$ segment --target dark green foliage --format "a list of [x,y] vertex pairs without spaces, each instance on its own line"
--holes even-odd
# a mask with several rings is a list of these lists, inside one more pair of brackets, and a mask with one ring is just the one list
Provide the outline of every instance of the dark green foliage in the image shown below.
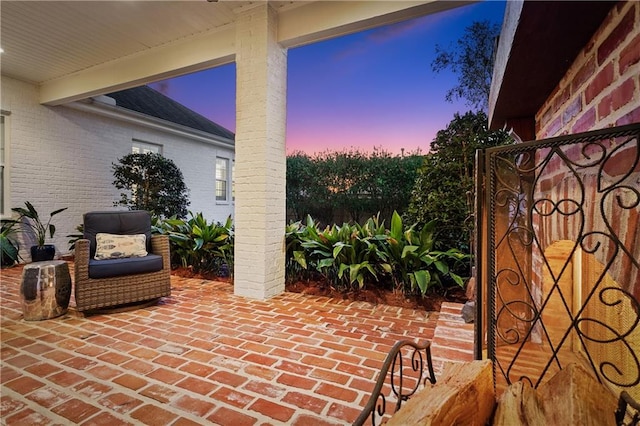
[[[308,215],[305,224],[299,221],[290,223],[285,229],[286,249],[286,277],[288,281],[311,279],[324,279],[337,289],[344,292],[374,286],[390,289],[394,288],[408,295],[424,295],[434,286],[463,285],[463,279],[454,272],[460,262],[468,261],[468,256],[455,249],[444,251],[435,250],[435,223],[427,224],[418,230],[417,224],[405,227],[398,213],[393,211],[391,229],[386,229],[379,216],[369,218],[363,225],[345,223],[341,225],[334,224],[323,229]],[[223,275],[233,275],[234,233],[230,216],[224,224],[207,222],[201,214],[190,213],[190,219],[186,220],[172,218],[168,219],[152,218],[152,229],[154,233],[165,234],[170,237],[172,266],[190,267],[195,273]]]
[[0,265],[3,267],[8,267],[12,266],[20,260],[19,249],[19,245],[16,237],[17,231],[16,226],[20,224],[16,220],[8,219],[2,219],[0,233]]
[[396,288],[402,289],[406,294],[418,291],[423,296],[428,289],[435,285],[443,286],[443,279],[450,279],[462,288],[464,284],[462,278],[453,272],[461,264],[468,261],[469,256],[464,254],[455,248],[444,251],[435,250],[435,236],[436,222],[432,221],[424,225],[418,230],[418,223],[405,227],[400,216],[394,212],[390,229],[381,247],[387,255],[389,269]]
[[118,189],[129,191],[121,193],[121,199],[113,204],[125,206],[132,210],[146,210],[155,215],[167,218],[174,216],[180,218],[186,217],[187,207],[190,203],[188,199],[188,190],[184,182],[182,173],[172,160],[155,153],[129,154],[120,159],[118,164],[113,164],[114,176],[114,186]]
[[482,112],[474,113],[468,112],[462,116],[456,114],[445,130],[440,130],[431,145],[431,151],[425,158],[423,166],[419,169],[409,207],[404,216],[406,221],[425,224],[433,220],[438,221],[437,236],[439,243],[438,249],[454,247],[470,253],[470,236],[474,226],[472,221],[475,166],[475,150],[512,143],[512,140],[505,131],[489,131],[487,125],[487,116]]
[[385,150],[374,150],[368,160],[367,168],[368,178],[364,183],[364,191],[370,195],[369,203],[366,207],[366,212],[379,212],[379,216],[389,221],[394,211],[404,212],[408,207],[417,172],[423,161],[423,155],[415,153],[404,156],[393,156]]
[[446,50],[436,45],[436,58],[432,63],[432,71],[437,72],[448,69],[458,75],[458,85],[449,90],[446,95],[446,100],[452,102],[454,98],[466,99],[467,105],[477,109],[487,110],[492,77],[494,49],[496,39],[499,34],[500,28],[498,24],[485,20],[474,22],[466,28],[463,37],[457,41],[457,45]]
[[286,160],[286,201],[287,209],[297,220],[306,216],[304,215],[310,214],[327,223],[331,222],[333,215],[333,205],[325,201],[331,199],[331,194],[328,188],[319,181],[321,170],[321,164],[302,152],[297,152],[288,156]]
[[380,212],[381,217],[389,219],[393,210],[404,211],[408,205],[411,192],[418,168],[422,162],[422,157],[419,153],[403,156],[394,156],[382,149],[376,149],[369,154],[353,149],[337,152],[325,152],[312,157],[299,152],[287,157],[287,208],[290,216],[299,221],[309,214],[323,223],[331,223],[337,220],[358,222],[375,212]]
[[66,237],[70,238],[68,241],[69,246],[69,250],[72,251],[75,249],[76,242],[80,239],[84,238],[84,226],[81,222],[81,224],[77,225],[75,229],[76,229],[76,233],[66,235]]
[[179,265],[185,267],[191,267],[194,273],[213,273],[219,276],[233,276],[234,233],[232,220],[230,216],[224,224],[208,222],[201,213],[194,214],[189,212],[191,217],[187,220],[174,218],[164,219],[155,218],[152,223],[154,233],[168,234],[170,241],[170,248],[173,265]]
[[378,250],[374,236],[378,233],[384,234],[384,230],[376,226],[371,218],[363,225],[345,223],[341,226],[337,225],[328,226],[323,230],[318,229],[315,221],[308,215],[305,226],[298,222],[289,225],[286,230],[287,246],[287,263],[290,265],[296,261],[304,270],[311,268],[319,273],[336,288],[343,291],[349,290],[353,287],[362,288],[365,283],[365,278],[369,281],[377,281],[378,266],[383,260],[380,256],[384,254]]
[[453,283],[463,286],[463,279],[453,272],[458,263],[468,261],[468,256],[455,249],[451,249],[445,252],[434,250],[434,233],[435,223],[426,224],[418,233],[415,225],[405,228],[398,212],[393,212],[391,229],[387,230],[377,216],[370,218],[362,226],[357,223],[327,226],[324,230],[319,229],[315,221],[308,215],[305,225],[298,221],[287,225],[286,238],[287,279],[291,281],[312,278],[316,272],[339,290],[346,291],[366,286],[392,286],[408,295],[413,294],[425,295],[432,286]]

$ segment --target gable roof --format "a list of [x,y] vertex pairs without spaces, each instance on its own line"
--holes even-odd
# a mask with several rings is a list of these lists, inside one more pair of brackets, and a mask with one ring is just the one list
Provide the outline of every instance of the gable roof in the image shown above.
[[194,129],[232,140],[235,138],[234,133],[155,90],[147,86],[141,86],[112,93],[105,95],[115,100],[118,107],[124,108]]

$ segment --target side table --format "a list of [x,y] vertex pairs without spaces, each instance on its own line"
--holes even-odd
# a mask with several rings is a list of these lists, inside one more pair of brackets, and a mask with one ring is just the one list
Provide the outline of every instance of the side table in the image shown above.
[[23,309],[24,319],[30,321],[54,318],[67,313],[72,288],[71,279],[67,262],[60,260],[48,261],[34,262],[25,266],[23,270],[20,294]]

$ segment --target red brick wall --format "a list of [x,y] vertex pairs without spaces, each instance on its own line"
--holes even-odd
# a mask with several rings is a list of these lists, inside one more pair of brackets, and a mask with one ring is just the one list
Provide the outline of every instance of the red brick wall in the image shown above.
[[632,123],[640,122],[640,2],[634,1],[617,3],[599,29],[578,55],[566,74],[536,115],[536,134],[539,139]]
[[[640,122],[640,1],[617,3],[597,31],[579,54],[563,78],[536,115],[536,134],[539,139]],[[635,160],[638,143],[626,143],[623,139],[606,142],[607,155],[611,154],[601,171],[598,166],[579,170],[580,179],[576,179],[573,168],[557,155],[547,163],[535,191],[535,199],[547,198],[556,203],[566,199],[579,200],[584,196],[587,201],[583,204],[584,222],[572,214],[571,219],[560,214],[542,217],[538,215],[533,217],[535,231],[540,239],[542,250],[558,240],[576,240],[581,233],[596,231],[606,233],[610,232],[605,220],[613,225],[618,238],[633,257],[640,260],[640,209],[633,191],[622,187],[609,194],[605,189],[627,173]],[[625,288],[640,299],[640,270],[630,265],[629,256],[619,253],[609,272]],[[568,158],[584,163],[588,160],[581,152],[582,146],[562,148]],[[605,244],[595,255],[602,264],[607,264],[614,250],[614,244]],[[621,183],[640,189],[640,165],[636,164],[635,170]],[[593,160],[603,153],[598,146],[588,146],[588,153]],[[534,252],[534,272],[541,266],[541,259]],[[537,153],[537,164],[547,154],[548,149]],[[637,205],[631,208],[620,208],[616,196],[627,206]],[[619,150],[614,147],[625,144]]]
[[[496,309],[497,321],[496,327],[509,337],[524,336],[523,326],[534,327],[529,338],[535,343],[550,341],[557,346],[570,322],[565,307],[565,301],[575,316],[598,281],[599,289],[610,286],[611,278],[640,301],[640,269],[633,264],[632,259],[640,259],[640,171],[636,155],[640,149],[638,140],[617,138],[597,144],[540,149],[535,154],[535,167],[525,167],[535,179],[521,179],[525,184],[532,183],[533,200],[526,207],[533,207],[532,222],[534,236],[503,238],[500,229],[517,225],[509,214],[496,214],[496,243],[500,243],[496,258],[498,274],[496,281],[500,291]],[[616,3],[601,26],[582,50],[535,117],[536,140],[640,122],[640,1]],[[613,307],[604,306],[599,293],[591,298],[581,316],[604,321],[607,317],[595,312],[594,307],[605,307],[604,312],[622,313],[620,323],[629,324],[636,318],[628,300]],[[613,356],[606,350],[602,356],[591,351],[593,361],[599,365],[604,361],[619,360],[615,365],[635,374],[632,362],[625,363],[619,355]],[[533,301],[539,309],[546,300],[542,319],[549,334],[544,334],[539,322],[530,323],[531,316],[526,304]],[[640,330],[636,329],[635,334],[625,340],[636,354]],[[582,243],[582,267],[572,263],[572,253],[580,253],[579,243]],[[568,350],[575,341],[576,333],[572,332],[562,350]],[[586,321],[580,325],[581,333],[591,333],[590,323]],[[609,303],[618,292],[608,292],[605,297]],[[597,267],[584,267],[595,256]],[[562,298],[553,285],[556,281],[562,288]],[[576,19],[580,19],[580,5],[576,5]],[[505,187],[513,182],[505,178]],[[626,328],[614,328],[622,334]],[[605,268],[609,277],[602,277]],[[574,276],[574,265],[579,274]]]

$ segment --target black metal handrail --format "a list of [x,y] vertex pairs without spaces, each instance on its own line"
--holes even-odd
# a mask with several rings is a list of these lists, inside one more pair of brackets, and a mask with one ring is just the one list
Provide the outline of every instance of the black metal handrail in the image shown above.
[[[640,425],[640,404],[632,398],[628,392],[622,391],[620,396],[617,409],[615,414],[616,418],[616,424],[619,426],[636,426]],[[628,424],[624,422],[628,420]]]
[[[427,380],[432,384],[436,383],[430,351],[430,341],[422,344],[407,340],[397,341],[389,352],[382,366],[377,380],[371,395],[367,403],[357,419],[352,425],[357,426],[362,426],[370,417],[372,425],[376,425],[376,415],[385,416],[387,399],[382,392],[388,372],[390,375],[389,380],[392,394],[396,397],[395,412],[399,410],[403,402],[407,400],[419,389],[420,385],[425,385]],[[416,378],[413,386],[405,390],[405,378],[404,369],[410,367]],[[410,348],[410,365],[405,367],[402,349]],[[425,361],[428,374],[425,373]]]

